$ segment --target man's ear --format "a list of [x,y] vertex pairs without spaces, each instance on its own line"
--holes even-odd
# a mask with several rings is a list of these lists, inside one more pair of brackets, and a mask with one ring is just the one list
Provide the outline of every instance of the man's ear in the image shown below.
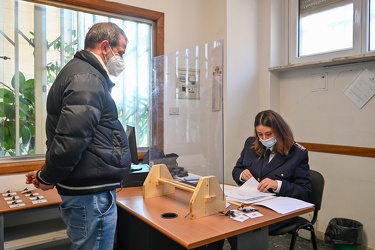
[[109,44],[108,40],[103,40],[100,44],[100,48],[101,50],[104,55],[107,54],[107,48],[109,45]]

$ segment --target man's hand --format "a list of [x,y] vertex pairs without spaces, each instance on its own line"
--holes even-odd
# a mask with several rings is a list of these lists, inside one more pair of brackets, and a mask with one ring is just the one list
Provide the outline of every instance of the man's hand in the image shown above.
[[28,184],[32,184],[37,188],[39,188],[39,183],[37,179],[36,180],[36,175],[38,171],[39,170],[35,170],[35,171],[30,172],[25,175],[26,176],[26,180],[25,183]]
[[54,188],[55,185],[53,184],[49,185],[45,185],[45,184],[39,182],[39,188],[44,191],[46,191]]
[[25,183],[28,184],[32,184],[36,187],[34,188],[39,188],[44,191],[51,189],[53,189],[55,185],[54,184],[48,185],[44,184],[39,182],[36,177],[38,170],[36,170],[30,172],[25,175],[26,176],[26,180]]

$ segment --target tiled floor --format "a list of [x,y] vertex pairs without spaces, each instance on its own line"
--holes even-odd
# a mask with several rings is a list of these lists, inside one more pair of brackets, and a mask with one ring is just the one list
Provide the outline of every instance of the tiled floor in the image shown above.
[[[291,235],[286,235],[282,236],[269,236],[268,250],[288,250],[290,245]],[[306,250],[313,249],[310,241],[299,237],[296,242],[295,249],[298,250]],[[68,241],[67,243],[59,246],[52,246],[43,248],[45,250],[69,250],[70,248]],[[322,240],[318,240],[318,250],[332,250],[333,246],[329,244],[325,244]],[[229,250],[231,249],[229,244],[226,240],[224,244],[223,250]],[[30,247],[32,248],[27,248],[27,250],[39,250],[43,249],[39,247]],[[134,249],[129,249],[132,250]],[[169,249],[172,250],[174,249]]]
[[[291,235],[284,235],[282,236],[269,236],[269,239],[268,250],[288,250],[290,245]],[[312,244],[310,241],[299,237],[296,242],[295,249],[298,250],[306,250],[313,249]],[[317,241],[318,249],[321,250],[332,250],[333,246],[329,244],[325,244],[323,241],[319,240]],[[224,245],[223,250],[231,250],[230,246],[226,240]]]
[[[290,244],[291,240],[291,235],[285,235],[283,236],[270,236],[269,239],[269,250],[278,250],[289,249]],[[309,249],[313,249],[311,241],[303,238],[298,237],[296,242],[295,249],[305,250]],[[333,246],[329,244],[324,243],[324,241],[318,240],[317,241],[317,246],[319,250],[332,250]]]

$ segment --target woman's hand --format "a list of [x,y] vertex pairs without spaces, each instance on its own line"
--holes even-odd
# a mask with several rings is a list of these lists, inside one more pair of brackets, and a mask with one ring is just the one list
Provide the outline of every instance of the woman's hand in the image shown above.
[[245,182],[252,177],[252,176],[251,172],[247,169],[245,169],[241,174],[241,179]]
[[257,189],[259,190],[257,191],[263,192],[267,192],[268,189],[276,190],[278,186],[278,184],[276,180],[268,179],[270,178],[266,178],[262,180],[259,184]]

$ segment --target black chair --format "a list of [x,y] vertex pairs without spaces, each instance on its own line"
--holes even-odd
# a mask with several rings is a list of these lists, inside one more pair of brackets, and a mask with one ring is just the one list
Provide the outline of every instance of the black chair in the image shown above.
[[276,235],[292,234],[292,237],[289,250],[294,250],[296,240],[300,229],[304,229],[310,231],[311,235],[311,239],[313,246],[313,250],[317,250],[317,246],[316,237],[314,229],[314,225],[317,219],[318,213],[321,207],[322,200],[324,187],[324,182],[325,184],[324,177],[318,172],[310,169],[310,173],[312,185],[312,196],[310,202],[315,205],[315,209],[313,215],[313,217],[310,222],[308,219],[301,217],[297,217],[297,221],[292,224],[279,229],[279,230],[273,232],[269,235],[277,236]]

